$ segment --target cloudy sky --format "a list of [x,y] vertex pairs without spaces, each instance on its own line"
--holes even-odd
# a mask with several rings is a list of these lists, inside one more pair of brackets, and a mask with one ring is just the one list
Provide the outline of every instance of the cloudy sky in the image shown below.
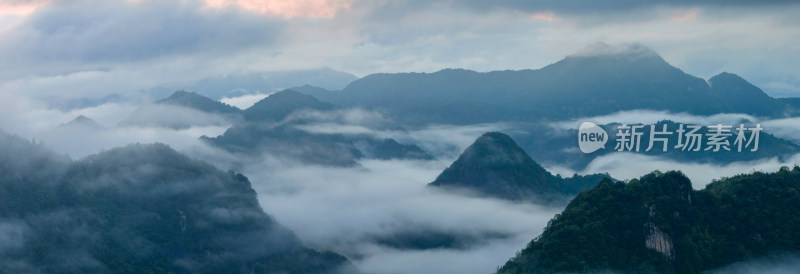
[[[695,76],[707,78],[724,71],[738,74],[775,96],[800,96],[800,5],[784,1],[647,1],[625,0],[599,1],[447,0],[0,0],[0,130],[42,140],[75,158],[132,142],[164,142],[180,150],[196,144],[198,135],[220,135],[227,127],[215,125],[178,130],[159,128],[121,128],[88,133],[83,129],[51,129],[82,114],[110,128],[141,106],[136,103],[110,103],[74,110],[59,110],[50,105],[54,100],[98,99],[114,93],[136,98],[144,90],[233,74],[306,70],[326,67],[360,76],[380,72],[431,72],[446,68],[463,68],[481,71],[541,68],[598,41],[613,44],[638,42],[658,52],[670,63]],[[448,267],[437,272],[492,271],[537,234],[555,212],[502,202],[420,192],[450,161],[427,163],[403,162],[366,162],[363,167],[349,169],[282,167],[267,170],[259,163],[248,174],[262,198],[263,207],[313,246],[324,246],[333,239],[362,237],[384,231],[397,232],[407,228],[384,216],[417,217],[415,225],[446,229],[461,227],[469,230],[510,233],[516,238],[464,252],[397,252],[358,246],[356,251],[373,254],[356,262],[364,270],[419,273],[415,268]],[[800,155],[780,163],[776,158],[727,166],[690,165],[657,159],[612,155],[595,161],[586,172],[608,172],[621,180],[636,177],[655,169],[683,169],[700,187],[713,178],[756,168],[768,170],[800,161]],[[484,131],[506,128],[482,125],[466,129],[441,126],[408,133],[430,152],[447,151],[455,141],[458,153]],[[798,136],[795,118],[765,122],[781,137]],[[623,115],[646,119],[667,114],[635,112],[605,117],[618,120]],[[275,190],[299,183],[301,189],[289,195]],[[709,117],[679,116],[673,120],[703,121]],[[299,200],[311,217],[296,214]],[[491,215],[490,222],[474,223],[474,219]],[[567,176],[575,171],[548,167]],[[505,214],[486,214],[505,207]],[[330,209],[346,209],[331,215]],[[262,97],[246,98],[249,103]]]
[[800,5],[782,1],[726,1],[649,1],[645,4],[633,0],[597,1],[563,1],[345,0],[182,0],[166,1],[142,0],[0,0],[0,105],[6,114],[48,108],[43,102],[54,99],[101,98],[109,94],[130,95],[154,87],[237,73],[287,71],[327,67],[361,76],[378,72],[429,72],[455,67],[484,71],[511,69],[540,68],[595,42],[618,43],[639,42],[657,51],[669,62],[691,74],[707,78],[723,71],[737,73],[775,96],[800,96],[800,16]]

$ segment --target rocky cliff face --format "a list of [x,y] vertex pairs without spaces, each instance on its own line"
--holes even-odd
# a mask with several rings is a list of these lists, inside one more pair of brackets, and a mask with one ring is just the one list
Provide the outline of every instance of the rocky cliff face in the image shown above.
[[672,238],[658,227],[652,220],[655,216],[655,211],[653,207],[649,205],[649,220],[644,225],[645,241],[644,243],[647,249],[653,250],[663,255],[671,262],[675,260],[675,251],[674,251]]
[[[663,216],[680,216],[680,212],[673,210],[667,210],[664,212],[658,212],[653,204],[645,202],[644,206],[648,209],[648,216],[644,226],[644,233],[645,239],[644,243],[646,248],[658,252],[668,259],[670,263],[674,262],[676,256],[672,238],[670,234],[665,232],[657,225],[655,220],[662,216],[656,216],[660,214]],[[652,185],[657,195],[669,195],[682,203],[691,204],[692,189],[691,184],[656,184]]]
[[673,247],[673,243],[671,237],[659,229],[657,226],[650,222],[645,224],[645,246],[649,249],[656,251],[662,254],[666,257],[671,261],[674,260],[675,256]]

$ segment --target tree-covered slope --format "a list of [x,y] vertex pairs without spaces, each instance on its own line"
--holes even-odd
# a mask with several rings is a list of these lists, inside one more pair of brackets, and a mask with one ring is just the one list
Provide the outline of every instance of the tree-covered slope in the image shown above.
[[231,127],[222,135],[214,137],[200,137],[207,143],[234,153],[252,156],[260,155],[265,153],[308,164],[315,164],[329,166],[351,166],[356,165],[358,160],[363,158],[380,159],[432,159],[431,155],[419,147],[413,144],[402,144],[391,138],[382,139],[371,135],[359,134],[332,134],[314,133],[301,129],[308,122],[300,121],[293,121],[279,124],[264,124],[259,122],[245,123]]
[[253,155],[268,153],[304,163],[337,166],[349,166],[356,165],[359,158],[386,159],[428,159],[432,158],[429,154],[414,144],[402,144],[391,138],[379,138],[370,134],[354,134],[315,132],[306,129],[306,127],[335,124],[336,111],[346,111],[334,105],[320,101],[314,97],[291,90],[284,90],[266,97],[244,111],[245,121],[231,127],[221,136],[201,138],[208,143],[232,152]]
[[42,147],[16,137],[0,134],[0,147],[4,152],[0,158],[0,228],[0,238],[4,239],[0,249],[0,272],[9,273],[110,273],[334,273],[341,269],[352,270],[346,258],[334,253],[315,251],[304,247],[292,232],[284,228],[262,211],[249,181],[242,175],[221,171],[210,165],[184,156],[164,145],[132,145],[103,152],[74,162],[54,154]]
[[756,173],[726,178],[711,183],[704,190],[696,191],[691,188],[691,183],[683,174],[674,171],[663,173],[657,171],[626,183],[605,180],[590,190],[581,193],[559,214],[550,221],[542,234],[502,267],[497,273],[537,273],[598,271],[602,270],[695,273],[720,267],[735,262],[800,250],[800,213],[796,210],[800,205],[800,168],[784,168],[774,173]]
[[584,176],[576,175],[567,179],[553,175],[538,164],[527,154],[507,135],[497,132],[490,132],[482,135],[460,155],[458,159],[441,173],[429,186],[445,188],[452,188],[468,190],[484,195],[519,201],[534,201],[544,203],[561,202],[583,190],[592,187],[607,175],[599,174]]

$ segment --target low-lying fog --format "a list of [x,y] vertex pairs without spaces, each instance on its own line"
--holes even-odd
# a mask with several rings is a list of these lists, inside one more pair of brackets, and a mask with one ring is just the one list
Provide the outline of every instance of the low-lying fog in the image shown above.
[[[512,256],[541,231],[549,219],[560,210],[524,204],[515,204],[495,199],[472,198],[430,191],[424,187],[449,163],[445,161],[381,161],[370,160],[362,162],[362,167],[342,168],[291,166],[274,166],[268,169],[255,167],[244,171],[252,180],[262,206],[280,222],[297,233],[306,244],[313,247],[333,249],[351,257],[361,270],[370,273],[490,273]],[[496,234],[509,235],[499,239],[489,239],[463,250],[451,249],[421,250],[398,250],[374,244],[374,239],[409,232],[431,233],[440,232],[473,235]]]
[[[142,126],[117,126],[139,106],[117,103],[66,112],[48,109],[18,113],[9,110],[1,111],[0,128],[10,133],[41,140],[58,152],[78,158],[114,147],[136,142],[146,143],[162,142],[193,157],[210,162],[223,169],[235,169],[249,177],[265,211],[294,232],[310,247],[335,251],[346,255],[363,271],[369,273],[491,273],[539,234],[550,219],[562,209],[515,203],[495,199],[470,197],[433,191],[424,187],[457,157],[460,152],[486,131],[514,131],[513,124],[489,124],[465,126],[439,125],[406,130],[378,129],[352,120],[365,121],[364,116],[381,114],[360,110],[347,110],[327,117],[341,117],[304,125],[304,130],[320,134],[340,133],[369,134],[394,138],[401,142],[412,142],[438,157],[431,161],[415,160],[362,160],[357,167],[328,167],[303,165],[289,159],[280,159],[269,156],[243,159],[218,149],[210,148],[197,140],[201,135],[214,136],[222,134],[229,125],[205,125],[179,129]],[[614,153],[596,158],[583,170],[577,171],[558,166],[545,166],[548,170],[567,176],[575,172],[584,174],[606,172],[616,179],[636,178],[653,170],[681,170],[690,177],[698,190],[715,178],[756,171],[773,171],[784,165],[800,164],[800,154],[781,162],[775,158],[724,165],[681,163],[662,158],[631,153]],[[710,121],[726,123],[743,120],[760,122],[765,131],[796,142],[800,133],[797,118],[763,121],[747,115],[727,114],[707,117],[651,111],[633,111],[585,119],[597,122],[633,122],[650,123],[667,118],[679,122],[696,122]],[[423,250],[397,249],[378,244],[378,239],[416,233],[445,233],[481,239],[461,248],[439,248]],[[96,120],[103,128],[75,127],[59,127],[79,115],[85,115]],[[226,98],[227,102],[245,107],[263,95],[247,95],[242,98]],[[554,128],[577,128],[578,120],[554,123]],[[371,117],[368,121],[381,121],[386,117]],[[154,115],[175,115],[174,112]]]

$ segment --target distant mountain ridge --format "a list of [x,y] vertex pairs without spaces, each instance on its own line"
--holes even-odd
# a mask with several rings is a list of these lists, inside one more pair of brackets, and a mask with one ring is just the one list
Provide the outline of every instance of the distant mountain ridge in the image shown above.
[[245,120],[249,122],[262,122],[266,121],[275,122],[279,122],[285,118],[290,114],[297,111],[306,110],[310,110],[323,111],[335,109],[335,105],[319,101],[313,96],[300,93],[291,89],[287,89],[273,94],[257,102],[252,106],[243,111],[243,115]]
[[165,104],[182,106],[199,110],[204,112],[213,113],[229,114],[242,112],[237,108],[193,92],[189,92],[182,90],[174,92],[171,96],[164,99],[156,101],[157,104]]
[[669,64],[656,53],[639,44],[612,46],[597,44],[584,51],[568,56],[553,64],[534,70],[478,72],[460,69],[447,69],[432,73],[381,73],[368,75],[351,83],[341,91],[331,92],[310,91],[321,100],[348,107],[355,106],[381,110],[405,122],[419,124],[439,123],[466,124],[506,121],[557,120],[608,114],[624,110],[649,109],[705,115],[727,112],[740,112],[754,115],[775,117],[788,114],[786,104],[768,96],[764,92],[740,78],[726,73],[713,77],[710,83],[700,78],[685,73]]
[[333,90],[340,90],[358,77],[351,74],[326,67],[325,68],[285,71],[261,72],[235,72],[222,75],[210,76],[190,82],[170,84],[144,91],[154,97],[168,96],[173,90],[189,90],[213,99],[218,100],[226,97],[230,98],[250,94],[267,93],[307,84]]
[[132,126],[163,127],[179,129],[188,128],[195,126],[201,126],[214,125],[216,126],[227,125],[239,122],[242,118],[242,110],[218,101],[209,98],[194,92],[189,92],[181,90],[175,92],[166,98],[141,106],[137,109],[124,120],[120,122],[120,126]]
[[774,117],[788,114],[783,112],[791,112],[787,107],[787,105],[779,100],[771,97],[765,93],[760,89],[739,76],[731,73],[723,72],[709,79],[710,90],[715,97],[729,107],[732,112],[737,112],[746,113],[758,116],[770,116]]
[[366,134],[332,134],[314,133],[304,130],[303,126],[313,125],[319,118],[311,117],[293,117],[305,112],[318,113],[324,116],[333,111],[340,110],[340,107],[317,100],[315,97],[289,89],[272,94],[259,101],[243,112],[244,121],[231,127],[222,135],[214,137],[202,137],[201,139],[210,144],[227,150],[231,152],[254,156],[264,153],[279,155],[308,164],[314,164],[334,166],[353,166],[358,164],[357,160],[363,158],[382,159],[431,159],[432,156],[414,144],[402,144],[391,138],[380,138]]
[[497,132],[488,132],[479,137],[475,142],[466,149],[452,165],[444,170],[429,186],[446,189],[451,188],[474,191],[482,195],[518,201],[531,201],[544,204],[562,203],[583,190],[590,189],[597,183],[609,175],[599,174],[583,176],[575,175],[569,178],[553,175],[534,161],[507,135]]
[[[650,123],[638,130],[642,134],[639,144],[639,151],[634,153],[643,155],[656,156],[684,163],[705,163],[726,164],[734,162],[743,162],[776,157],[780,160],[785,160],[800,152],[800,145],[777,137],[770,133],[770,128],[763,129],[759,134],[759,147],[757,151],[752,151],[754,143],[739,152],[734,142],[737,134],[736,128],[740,123],[728,124],[732,135],[727,138],[730,151],[722,149],[718,152],[706,151],[709,128],[701,125],[697,132],[702,135],[700,151],[683,150],[675,147],[678,143],[678,136],[676,132],[681,124],[687,129],[691,123],[681,123],[666,120],[654,123],[656,131],[662,131],[664,124],[672,134],[667,137],[667,151],[663,153],[663,142],[654,142],[654,146],[650,151],[646,150],[649,145]],[[520,131],[529,134],[515,134],[514,136],[525,150],[531,153],[537,161],[548,166],[552,165],[568,167],[572,169],[582,170],[594,159],[617,152],[615,148],[619,123],[598,125],[609,134],[604,148],[592,153],[587,154],[579,151],[577,141],[578,129],[554,129],[551,125],[543,124],[532,124],[518,127]],[[742,120],[742,123],[748,128],[756,125]],[[535,134],[548,131],[559,133],[547,134]],[[744,133],[749,137],[752,132],[748,130]]]
[[105,127],[101,125],[94,120],[90,118],[83,115],[80,115],[68,122],[58,126],[58,129],[79,129],[100,130],[105,129]]

